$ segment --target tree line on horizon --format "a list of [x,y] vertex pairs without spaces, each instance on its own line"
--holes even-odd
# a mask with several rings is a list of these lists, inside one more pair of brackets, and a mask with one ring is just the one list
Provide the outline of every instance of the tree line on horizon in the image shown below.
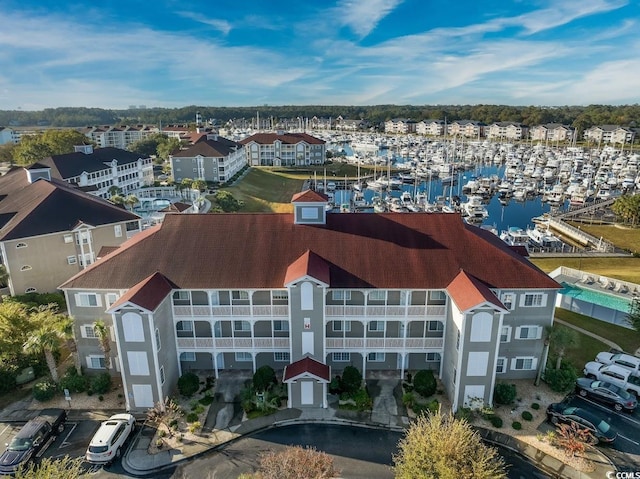
[[340,116],[345,119],[368,120],[373,126],[394,118],[404,118],[419,121],[428,119],[453,121],[460,120],[473,120],[489,124],[500,121],[518,122],[530,126],[551,123],[558,123],[572,126],[581,131],[596,125],[615,125],[634,128],[640,124],[640,105],[619,105],[559,106],[550,107],[494,105],[481,104],[477,105],[410,105],[332,106],[312,105],[300,106],[292,105],[274,106],[268,105],[248,107],[215,107],[194,105],[177,108],[132,108],[123,110],[79,107],[48,108],[40,111],[0,110],[0,126],[8,127],[19,126],[83,127],[101,125],[133,125],[137,124],[160,125],[194,123],[197,111],[205,121],[215,119],[220,125],[230,120],[245,119],[249,122],[258,115],[262,118],[336,118]]

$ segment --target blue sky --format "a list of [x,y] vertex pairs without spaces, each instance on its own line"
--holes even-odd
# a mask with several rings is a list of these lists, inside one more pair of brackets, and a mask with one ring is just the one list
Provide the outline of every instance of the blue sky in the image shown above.
[[71,106],[126,108],[130,105],[177,107],[189,105],[226,106],[288,105],[461,104],[555,105],[624,104],[640,103],[640,10],[638,0],[460,0],[452,3],[439,0],[113,0],[106,2],[39,0],[0,0],[0,109],[37,110],[48,107]]

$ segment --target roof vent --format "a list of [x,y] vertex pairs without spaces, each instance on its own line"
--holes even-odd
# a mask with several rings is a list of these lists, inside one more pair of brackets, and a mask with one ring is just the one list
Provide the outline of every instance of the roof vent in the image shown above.
[[91,145],[74,145],[74,151],[77,152],[81,152],[85,154],[92,154],[93,152],[93,146]]

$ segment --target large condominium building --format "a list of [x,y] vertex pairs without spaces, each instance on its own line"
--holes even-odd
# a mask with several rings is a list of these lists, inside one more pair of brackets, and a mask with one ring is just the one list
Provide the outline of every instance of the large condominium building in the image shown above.
[[105,246],[117,246],[141,230],[139,217],[104,200],[77,190],[67,183],[50,177],[50,168],[36,163],[28,169],[14,168],[0,178],[0,242],[1,260],[9,275],[9,288],[12,295],[33,292],[53,292],[63,282],[95,261],[101,248]]
[[10,128],[0,126],[0,145],[3,145],[9,143],[17,144],[19,142],[19,138],[16,134],[14,130]]
[[584,132],[584,139],[599,143],[609,143],[632,144],[635,138],[635,133],[633,130],[616,125],[599,125],[586,129]]
[[420,121],[416,125],[416,133],[419,134],[433,136],[443,136],[445,132],[445,122],[442,120],[436,120],[429,119]]
[[385,132],[388,133],[404,134],[416,132],[417,121],[409,119],[395,118],[385,122]]
[[327,197],[307,190],[293,197],[293,214],[166,215],[163,224],[143,232],[62,285],[71,317],[75,319],[79,352],[90,369],[104,369],[104,356],[91,326],[100,318],[113,327],[113,373],[122,375],[128,410],[143,410],[166,398],[183,372],[200,369],[217,376],[221,371],[250,370],[266,365],[283,371],[283,381],[289,385],[289,407],[327,407],[327,383],[347,365],[358,367],[365,377],[371,370],[389,370],[403,378],[405,372],[431,368],[440,377],[454,408],[492,403],[496,381],[535,377],[541,361],[544,328],[552,324],[558,284],[490,232],[464,223],[459,216],[446,214],[398,214],[326,213]]
[[246,157],[243,145],[234,141],[221,137],[215,134],[207,134],[187,149],[178,151],[169,157],[173,177],[176,182],[180,182],[183,178],[199,179],[207,181],[223,183],[232,177],[246,165]]
[[306,133],[293,133],[281,131],[273,133],[257,133],[239,141],[244,146],[248,165],[253,166],[298,166],[319,165],[324,163],[326,155],[325,141],[312,136]]
[[570,126],[560,124],[550,123],[549,124],[533,126],[530,130],[530,136],[532,140],[545,141],[553,141],[560,142],[573,141],[575,133],[575,128]]
[[529,130],[527,126],[521,124],[516,122],[494,122],[486,128],[487,132],[487,138],[503,140],[520,140],[527,139]]
[[152,185],[154,180],[152,158],[142,158],[135,153],[111,147],[94,149],[91,145],[76,146],[76,151],[72,153],[50,156],[38,162],[51,169],[51,178],[57,178],[72,184],[89,193],[104,198],[110,198],[112,194],[110,191],[113,186],[118,187],[123,194],[128,194],[146,185]]
[[158,127],[145,125],[133,125],[113,126],[108,125],[104,126],[94,126],[81,129],[80,131],[97,145],[101,148],[111,148],[126,149],[132,144],[160,131]]
[[469,138],[481,138],[485,136],[485,131],[486,125],[480,122],[471,120],[458,120],[447,124],[447,134],[454,137],[457,136]]

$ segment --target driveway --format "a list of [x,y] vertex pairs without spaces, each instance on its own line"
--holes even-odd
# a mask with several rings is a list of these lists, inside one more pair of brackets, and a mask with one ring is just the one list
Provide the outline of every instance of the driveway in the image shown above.
[[240,424],[243,416],[243,412],[241,407],[240,394],[242,390],[251,379],[251,374],[247,372],[235,371],[230,372],[221,372],[216,382],[214,400],[209,409],[203,428],[203,432],[210,432],[215,429],[222,430],[227,429],[231,426],[236,426]]

